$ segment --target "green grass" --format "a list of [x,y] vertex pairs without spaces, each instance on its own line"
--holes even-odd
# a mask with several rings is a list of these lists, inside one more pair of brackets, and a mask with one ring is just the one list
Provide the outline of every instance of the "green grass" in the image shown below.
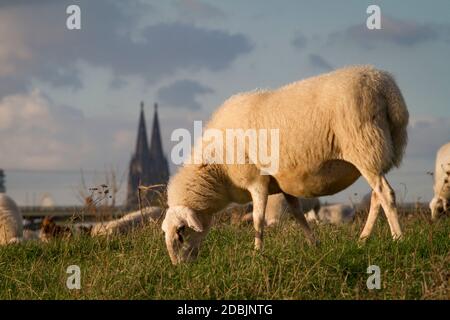
[[[371,238],[363,246],[356,241],[362,226],[361,220],[347,226],[315,226],[314,229],[322,245],[318,248],[308,247],[298,227],[290,221],[266,231],[264,253],[255,253],[252,248],[254,232],[250,226],[235,226],[224,224],[214,227],[203,246],[198,260],[194,263],[177,266],[172,266],[165,249],[162,232],[158,226],[150,225],[129,235],[95,239],[85,237],[69,240],[56,240],[49,243],[30,243],[0,248],[0,299],[450,299],[450,218],[431,225],[424,216],[417,215],[411,219],[402,218],[405,239],[400,242],[393,242],[390,238],[388,225],[383,218],[379,220]],[[67,290],[66,285],[66,267],[73,264],[81,266],[81,290]],[[369,290],[366,285],[368,265],[377,264],[381,269],[381,290]]]

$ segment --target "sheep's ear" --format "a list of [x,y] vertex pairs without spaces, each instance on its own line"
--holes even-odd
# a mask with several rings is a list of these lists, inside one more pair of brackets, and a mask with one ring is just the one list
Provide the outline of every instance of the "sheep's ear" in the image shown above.
[[190,228],[197,232],[203,232],[203,227],[194,210],[191,209],[187,207],[177,207],[175,211],[178,218],[180,220],[184,223]]
[[175,220],[176,217],[175,216],[173,213],[171,208],[169,208],[166,212],[165,217],[162,223],[161,227],[164,233],[168,233],[170,228],[172,225],[176,225],[178,221]]
[[195,231],[198,232],[203,232],[203,227],[196,214],[193,210],[189,210],[186,214],[186,222],[188,226],[189,227]]
[[203,232],[203,227],[195,212],[191,209],[187,207],[180,206],[176,206],[168,209],[164,220],[162,226],[163,232],[167,232],[169,228],[169,224],[174,225],[177,229],[185,225],[197,232]]

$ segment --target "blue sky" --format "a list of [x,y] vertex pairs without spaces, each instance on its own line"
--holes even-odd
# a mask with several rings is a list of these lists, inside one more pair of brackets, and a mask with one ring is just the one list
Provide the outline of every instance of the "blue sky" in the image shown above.
[[[231,94],[257,88],[274,88],[290,82],[352,64],[373,64],[392,73],[403,91],[411,116],[409,143],[403,166],[388,175],[395,189],[407,200],[430,200],[433,182],[426,171],[432,171],[435,153],[440,145],[450,140],[450,1],[396,1],[217,1],[195,0],[160,1],[52,1],[0,0],[0,166],[6,170],[8,191],[21,205],[36,202],[46,193],[50,193],[57,204],[76,203],[76,191],[80,186],[80,168],[87,172],[87,185],[101,183],[104,168],[115,167],[119,176],[124,176],[133,149],[140,101],[145,100],[147,121],[151,123],[153,102],[158,101],[165,150],[168,154],[173,145],[170,141],[171,130],[179,127],[192,129],[194,120],[206,120],[214,109]],[[66,6],[77,3],[81,9],[82,30],[70,31],[65,28]],[[367,16],[366,9],[372,3],[381,7],[382,30],[368,31],[365,27]],[[328,201],[347,201],[350,197],[357,198],[369,189],[363,180]]]

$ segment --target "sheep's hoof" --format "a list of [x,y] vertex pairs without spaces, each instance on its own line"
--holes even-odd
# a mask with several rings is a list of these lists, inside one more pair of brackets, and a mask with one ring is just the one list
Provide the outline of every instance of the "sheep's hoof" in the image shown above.
[[357,246],[358,248],[362,248],[367,244],[369,237],[370,236],[366,236],[364,237],[360,237],[357,242]]
[[255,239],[255,245],[254,247],[255,251],[262,251],[263,247],[263,244],[261,240],[259,239]]
[[369,238],[369,235],[361,235],[358,240],[358,243],[363,244],[365,244]]
[[262,241],[263,235],[262,237],[262,232],[255,232],[255,250],[260,251],[262,250],[263,244],[263,239]]

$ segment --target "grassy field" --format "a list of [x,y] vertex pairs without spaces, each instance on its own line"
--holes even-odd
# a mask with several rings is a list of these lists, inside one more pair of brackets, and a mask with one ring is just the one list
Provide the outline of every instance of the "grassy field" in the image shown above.
[[[358,218],[354,224],[340,227],[330,226],[314,226],[315,231],[322,244],[319,248],[308,248],[300,231],[291,220],[267,231],[264,253],[255,253],[252,248],[253,240],[253,229],[249,226],[234,226],[223,223],[217,224],[209,235],[196,262],[175,267],[171,265],[165,249],[162,232],[158,226],[152,225],[128,235],[97,239],[82,237],[67,241],[57,240],[46,244],[30,243],[0,248],[0,299],[450,299],[450,218],[431,225],[426,215],[415,214],[401,219],[406,238],[398,243],[391,241],[387,224],[383,216],[378,222],[371,239],[363,245],[357,243],[357,237],[362,227],[363,220]],[[81,267],[81,290],[69,290],[66,286],[66,267],[76,264]],[[378,265],[381,270],[381,290],[369,290],[366,285],[368,276],[366,272],[368,265]]]

